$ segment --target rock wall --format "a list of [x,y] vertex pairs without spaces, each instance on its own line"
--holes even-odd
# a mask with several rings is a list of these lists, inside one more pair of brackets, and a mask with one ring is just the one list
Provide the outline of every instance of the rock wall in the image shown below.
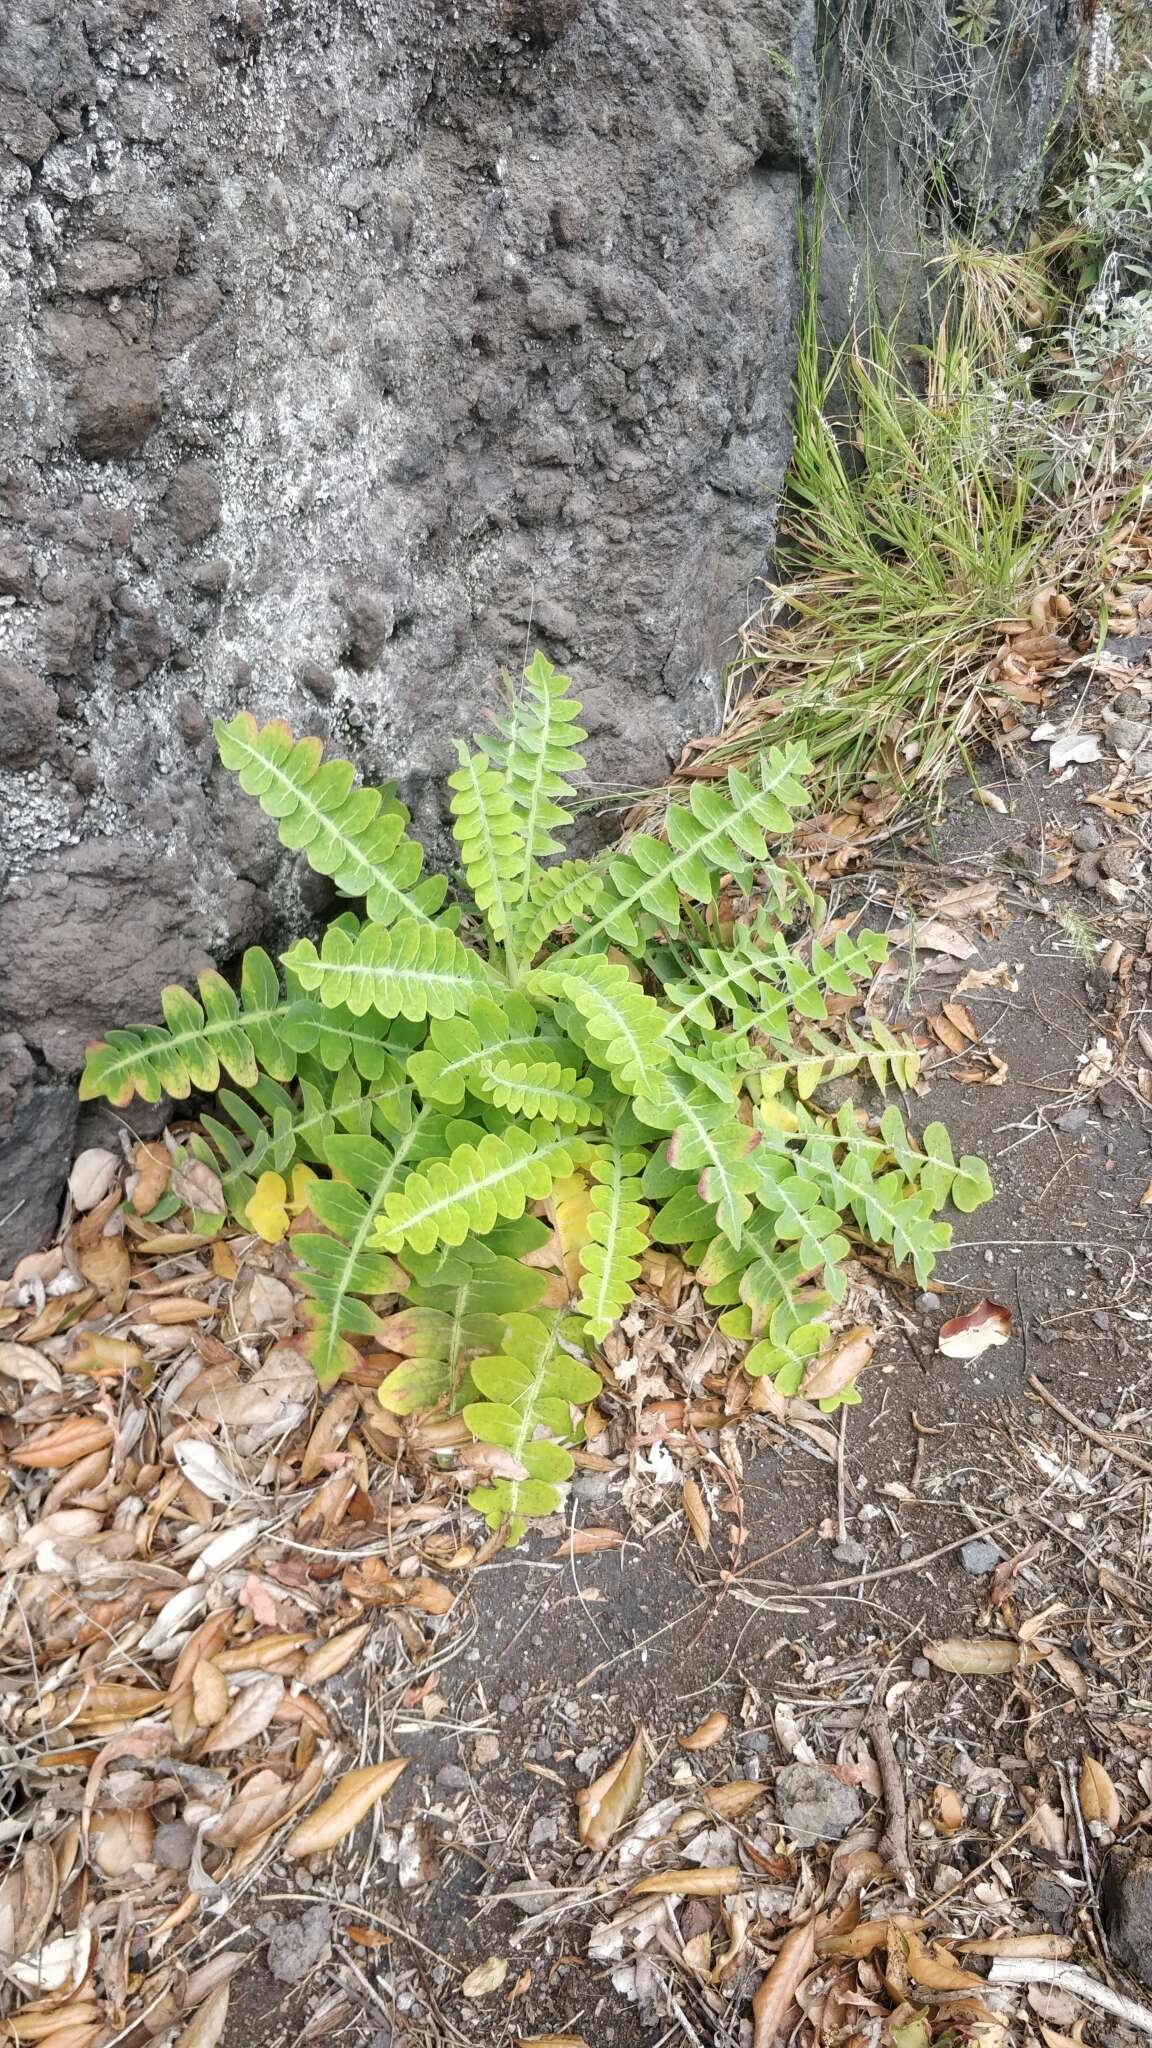
[[503,665],[536,642],[575,676],[585,703],[593,791],[658,781],[686,737],[718,726],[724,661],[766,559],[787,451],[800,185],[813,134],[817,78],[809,0],[73,0],[8,0],[0,41],[0,1112],[0,1263],[53,1224],[83,1042],[108,1026],[156,1015],[157,988],[315,914],[322,896],[214,764],[209,722],[244,705],[330,739],[373,776],[397,778],[425,834],[441,833],[440,786],[452,736],[482,716]]

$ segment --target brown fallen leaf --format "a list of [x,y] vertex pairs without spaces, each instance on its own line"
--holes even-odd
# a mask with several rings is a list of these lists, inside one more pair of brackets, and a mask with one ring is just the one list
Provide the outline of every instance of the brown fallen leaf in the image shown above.
[[686,1751],[699,1751],[708,1749],[720,1741],[728,1731],[729,1717],[721,1711],[715,1710],[706,1716],[689,1734],[677,1737],[678,1745]]
[[796,1999],[796,1992],[815,1960],[816,1921],[810,1920],[788,1932],[774,1961],[762,1980],[752,2000],[753,2026],[753,2048],[773,2048],[785,2030]]
[[371,1622],[364,1622],[329,1638],[304,1658],[300,1671],[300,1679],[305,1686],[310,1687],[328,1679],[342,1671],[357,1653],[371,1631]]
[[212,1728],[223,1724],[229,1705],[229,1692],[225,1676],[210,1657],[205,1656],[197,1662],[191,1676],[193,1716],[201,1728]]
[[584,1527],[574,1530],[551,1554],[555,1558],[594,1554],[623,1547],[627,1540],[621,1532],[607,1527]]
[[206,1215],[223,1215],[227,1207],[220,1179],[204,1162],[194,1158],[189,1158],[174,1167],[170,1177],[169,1188],[188,1208]]
[[876,1332],[867,1325],[856,1325],[809,1363],[800,1392],[810,1400],[828,1399],[852,1385],[871,1360],[876,1344]]
[[563,2035],[516,2036],[515,2048],[589,2048],[584,2037],[569,2034]]
[[1009,992],[1017,992],[1018,982],[1007,962],[1001,962],[992,968],[968,970],[956,985],[956,995],[996,988]]
[[19,1867],[20,1888],[18,1917],[10,1937],[10,1955],[17,1959],[40,1947],[57,1902],[59,1883],[55,1860],[49,1844],[31,1841],[25,1847]]
[[1097,1822],[1111,1829],[1117,1828],[1122,1818],[1122,1807],[1116,1787],[1104,1765],[1085,1753],[1083,1758],[1078,1787],[1081,1808],[1086,1822]]
[[1054,1934],[1026,1934],[963,1940],[956,1944],[957,1953],[985,1957],[1003,1956],[1039,1960],[1065,1960],[1075,1955],[1076,1943],[1071,1937]]
[[634,1810],[643,1790],[646,1756],[644,1732],[638,1727],[633,1743],[591,1784],[577,1793],[578,1831],[581,1842],[595,1850],[605,1849],[618,1829]]
[[509,1966],[507,1958],[493,1955],[467,1974],[459,1987],[461,1996],[471,2000],[476,2000],[490,1995],[501,1988],[507,1975]]
[[1012,1640],[997,1638],[977,1638],[973,1639],[948,1639],[924,1644],[923,1655],[940,1670],[958,1675],[992,1675],[1023,1668],[1035,1658],[1027,1647]]
[[123,1235],[101,1236],[93,1245],[78,1253],[78,1264],[83,1277],[96,1288],[107,1304],[109,1313],[118,1314],[124,1306],[131,1280],[131,1259]]
[[[243,1686],[222,1718],[206,1735],[203,1745],[204,1754],[215,1756],[242,1748],[266,1729],[283,1701],[285,1690],[283,1680],[276,1675],[265,1673]],[[193,1686],[197,1680],[193,1673]]]
[[31,1346],[3,1340],[0,1344],[0,1373],[10,1378],[40,1386],[44,1391],[59,1394],[63,1388],[58,1369]]
[[701,1490],[695,1481],[689,1478],[682,1483],[681,1506],[696,1542],[702,1551],[708,1551],[711,1537],[711,1521],[707,1505]]
[[399,1757],[349,1771],[317,1809],[293,1830],[284,1846],[283,1854],[297,1858],[326,1853],[350,1834],[378,1800],[390,1792],[410,1759]]
[[172,1168],[171,1158],[164,1144],[155,1142],[137,1144],[132,1158],[136,1177],[131,1196],[132,1207],[138,1215],[145,1215],[154,1207],[166,1190]]
[[965,1970],[936,1943],[930,1951],[911,1928],[900,1930],[909,1976],[921,1988],[935,1990],[983,1989],[985,1980],[979,1975]]
[[939,1330],[937,1349],[945,1355],[966,1360],[976,1359],[989,1349],[1008,1343],[1012,1333],[1012,1318],[1010,1310],[1001,1304],[983,1298],[970,1312],[946,1321]]
[[111,1443],[113,1439],[113,1431],[110,1425],[94,1416],[75,1415],[39,1433],[29,1442],[9,1453],[9,1462],[27,1469],[63,1469]]
[[740,1889],[746,1880],[738,1865],[668,1870],[650,1874],[631,1887],[629,1896],[658,1896],[677,1895],[689,1897],[714,1897]]
[[938,1831],[947,1836],[955,1834],[964,1826],[966,1817],[964,1808],[954,1789],[938,1783],[933,1790],[932,1806],[933,1820]]
[[137,1345],[129,1341],[85,1331],[69,1355],[65,1367],[66,1371],[99,1374],[124,1374],[140,1369],[144,1364],[144,1354]]
[[90,1827],[91,1859],[104,1876],[119,1878],[150,1859],[154,1833],[153,1816],[148,1808],[121,1810],[106,1809],[93,1814]]
[[174,2048],[216,2048],[223,2035],[227,2021],[231,1984],[227,1980],[212,1991],[174,2044]]

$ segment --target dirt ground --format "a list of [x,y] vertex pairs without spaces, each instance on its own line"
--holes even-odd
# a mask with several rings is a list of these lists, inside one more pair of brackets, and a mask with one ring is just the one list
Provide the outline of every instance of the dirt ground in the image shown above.
[[[611,1553],[556,1557],[566,1529],[539,1530],[475,1574],[445,1633],[444,1665],[417,1685],[393,1679],[387,1643],[373,1674],[341,1680],[344,1723],[371,1756],[395,1747],[416,1761],[368,1849],[310,1882],[295,1865],[271,1869],[237,1916],[252,1957],[232,2004],[230,2044],[496,2042],[571,2034],[599,2048],[745,2041],[755,1970],[740,1966],[710,1992],[673,1955],[685,1925],[639,1954],[609,1934],[590,1960],[589,1931],[617,1915],[629,1875],[576,1843],[573,1794],[644,1728],[652,1754],[641,1809],[729,1779],[771,1782],[789,1754],[852,1768],[862,1712],[880,1694],[905,1761],[920,1898],[949,1898],[940,1929],[1093,1927],[1093,1889],[1078,1845],[1046,1856],[1025,1824],[1036,1803],[1070,1804],[1066,1762],[1088,1749],[1135,1786],[1151,1739],[1146,1561],[1152,1421],[1148,1384],[1149,1097],[1147,817],[1142,789],[1112,754],[1051,777],[1045,745],[1019,738],[952,785],[943,814],[878,844],[870,867],[834,885],[834,908],[864,899],[870,923],[949,919],[965,958],[924,945],[898,951],[886,1011],[936,1047],[912,1124],[938,1117],[993,1169],[996,1201],[962,1221],[928,1294],[892,1293],[886,1340],[864,1384],[864,1405],[812,1434],[755,1419],[726,1434],[692,1432],[634,1448],[629,1474],[584,1472],[575,1483],[569,1527],[616,1527],[627,1540]],[[1054,1657],[1011,1676],[948,1676],[923,1658],[925,1642],[973,1635],[992,1618],[991,1568],[1008,1559],[1000,1621],[1042,1617]],[[1012,1340],[969,1363],[936,1351],[940,1323],[987,1295],[1012,1312]],[[772,1878],[790,1877],[769,1797],[740,1837]],[[960,999],[979,1030],[979,1048],[949,1054],[924,1021]],[[703,1551],[679,1508],[682,1476],[694,1471],[712,1515]],[[689,1756],[675,1738],[718,1709],[730,1722],[721,1744]],[[461,1978],[492,1956],[509,1965],[498,1992],[462,1997]],[[956,1788],[965,1824],[951,1835],[932,1824],[933,1787]],[[1044,715],[1067,725],[1080,702],[1074,682]],[[878,1813],[865,1771],[858,1795],[864,1821]],[[266,1968],[271,1933],[281,1982]]]

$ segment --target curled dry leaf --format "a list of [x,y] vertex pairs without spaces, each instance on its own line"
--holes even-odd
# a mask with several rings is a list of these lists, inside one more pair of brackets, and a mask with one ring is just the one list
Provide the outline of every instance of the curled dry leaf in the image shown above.
[[460,1985],[461,1995],[473,2001],[490,1995],[501,1988],[507,1975],[509,1966],[507,1957],[491,1956],[467,1974]]
[[973,1639],[948,1639],[924,1644],[923,1655],[940,1670],[959,1675],[986,1675],[1001,1674],[1023,1667],[1033,1660],[1027,1646],[1012,1640],[1000,1638],[977,1638]]
[[79,1985],[89,1969],[93,1940],[91,1927],[83,1921],[75,1930],[41,1945],[29,1957],[9,1962],[6,1975],[18,1988],[32,1997],[61,1991],[66,1987]]
[[932,1809],[933,1819],[938,1832],[947,1836],[955,1834],[964,1826],[966,1817],[963,1805],[953,1789],[938,1783],[933,1790]]
[[0,1374],[41,1387],[44,1391],[59,1394],[62,1390],[62,1381],[57,1368],[29,1345],[0,1341]]
[[18,1958],[37,1950],[56,1906],[58,1891],[58,1874],[51,1848],[45,1843],[31,1841],[26,1845],[19,1868],[20,1888],[19,1914],[11,1939],[11,1954]]
[[617,1830],[633,1811],[643,1791],[646,1757],[644,1731],[638,1728],[631,1746],[616,1759],[600,1777],[576,1795],[579,1840],[594,1850],[606,1849]]
[[973,1361],[989,1349],[1006,1344],[1011,1337],[1013,1324],[1010,1310],[1002,1304],[983,1299],[966,1315],[953,1318],[942,1325],[938,1335],[938,1350],[944,1355]]
[[137,1144],[133,1159],[135,1179],[131,1197],[132,1206],[137,1215],[145,1215],[155,1206],[167,1188],[172,1166],[171,1158],[164,1145],[158,1142]]
[[83,1277],[105,1298],[112,1312],[117,1313],[124,1305],[131,1279],[131,1262],[127,1246],[122,1235],[101,1236],[89,1247],[78,1253],[78,1264]]
[[1105,1767],[1095,1759],[1086,1754],[1083,1758],[1078,1787],[1080,1804],[1085,1821],[1099,1823],[1111,1829],[1117,1828],[1122,1818],[1122,1809],[1117,1789]]
[[153,1816],[147,1807],[123,1810],[106,1809],[93,1814],[90,1828],[91,1857],[102,1874],[117,1879],[150,1859],[154,1833]]
[[814,1400],[830,1399],[852,1385],[871,1360],[876,1345],[876,1333],[869,1326],[856,1325],[835,1343],[811,1361],[806,1372],[801,1391],[805,1397]]
[[[626,1540],[622,1532],[606,1527],[586,1527],[577,1529],[559,1545],[552,1555],[557,1558],[562,1557],[586,1555],[622,1548]],[[566,2037],[551,2037],[558,2039]]]
[[708,1551],[711,1535],[711,1522],[708,1508],[701,1489],[695,1481],[688,1477],[683,1484],[681,1502],[682,1508],[696,1542],[702,1551]]
[[242,1688],[223,1717],[207,1735],[203,1744],[205,1755],[220,1755],[243,1747],[266,1729],[283,1701],[285,1693],[283,1679],[270,1673],[264,1673]]
[[516,2048],[589,2048],[583,2036],[572,2035],[551,2035],[516,2036]]
[[946,1990],[984,1989],[984,1979],[976,1973],[966,1971],[936,1945],[931,1952],[911,1928],[899,1929],[901,1945],[906,1958],[908,1977],[923,1989]]
[[651,1873],[631,1888],[630,1896],[659,1896],[714,1897],[740,1889],[745,1880],[744,1875],[737,1865],[704,1868],[696,1867]]
[[379,1764],[358,1768],[347,1773],[319,1807],[294,1829],[284,1846],[284,1854],[296,1858],[325,1853],[347,1837],[365,1816],[375,1802],[390,1791],[407,1765],[408,1758],[398,1757]]
[[227,1206],[219,1177],[201,1160],[189,1158],[174,1167],[169,1182],[170,1191],[187,1207],[204,1215],[223,1215]]
[[699,1751],[708,1749],[720,1741],[727,1732],[729,1725],[728,1716],[717,1709],[709,1714],[688,1734],[676,1737],[680,1747],[687,1751]]
[[68,1189],[76,1209],[84,1213],[95,1207],[111,1189],[117,1177],[121,1163],[118,1155],[106,1149],[93,1147],[82,1151],[73,1163],[68,1179]]

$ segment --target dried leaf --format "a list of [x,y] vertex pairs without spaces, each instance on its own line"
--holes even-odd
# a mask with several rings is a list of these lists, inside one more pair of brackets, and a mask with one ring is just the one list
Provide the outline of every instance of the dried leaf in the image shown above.
[[1055,1934],[1027,1934],[965,1940],[957,1944],[957,1953],[988,1957],[1002,1956],[1040,1960],[1065,1960],[1075,1955],[1076,1943],[1072,1938]]
[[137,1345],[129,1341],[85,1331],[66,1360],[67,1372],[121,1375],[138,1369],[144,1365],[144,1354]]
[[18,1958],[38,1948],[55,1909],[58,1892],[58,1874],[54,1856],[48,1844],[30,1840],[26,1845],[20,1864],[20,1908],[11,1945],[12,1955]]
[[47,1392],[60,1394],[62,1388],[61,1377],[55,1366],[30,1346],[5,1341],[0,1343],[0,1374],[42,1387]]
[[708,1749],[720,1741],[728,1731],[729,1717],[721,1711],[716,1710],[708,1714],[688,1735],[676,1737],[680,1747],[687,1751],[699,1751]]
[[793,1928],[785,1938],[772,1965],[762,1980],[753,1998],[753,2048],[773,2048],[786,2029],[796,2000],[796,1992],[812,1965],[815,1955],[816,1925],[810,1920],[801,1926]]
[[6,1973],[11,1982],[30,1996],[49,1994],[80,1983],[89,1968],[93,1938],[90,1926],[83,1920],[74,1931],[39,1946],[27,1960],[14,1960],[8,1964]]
[[343,1670],[356,1654],[370,1633],[372,1623],[365,1622],[331,1637],[306,1656],[300,1670],[300,1681],[308,1688],[333,1677]]
[[659,1896],[678,1895],[690,1897],[712,1897],[739,1890],[746,1881],[744,1874],[737,1865],[704,1868],[697,1867],[669,1870],[648,1875],[632,1887],[629,1896]]
[[1122,1818],[1122,1808],[1117,1790],[1104,1765],[1086,1754],[1083,1758],[1078,1787],[1080,1804],[1086,1822],[1096,1822],[1115,1830]]
[[80,1153],[74,1162],[68,1177],[68,1187],[74,1206],[78,1211],[85,1212],[95,1207],[111,1189],[117,1177],[122,1162],[117,1154],[102,1148],[88,1148]]
[[614,1761],[602,1775],[576,1795],[579,1840],[594,1850],[605,1850],[618,1829],[634,1810],[643,1790],[646,1759],[646,1750],[643,1729],[638,1729],[631,1746]]
[[297,1858],[325,1853],[347,1837],[366,1815],[374,1803],[390,1791],[407,1765],[408,1759],[401,1757],[349,1771],[316,1810],[294,1829],[284,1846],[283,1854]]
[[205,1738],[203,1747],[206,1754],[220,1755],[243,1747],[266,1729],[283,1701],[285,1690],[282,1679],[272,1674],[264,1673],[242,1688],[224,1716]]
[[584,2037],[569,2034],[561,2035],[516,2036],[515,2048],[589,2048]]
[[997,1638],[949,1639],[924,1644],[923,1655],[940,1670],[960,1675],[988,1675],[1004,1673],[1024,1666],[1032,1660],[1027,1648],[1012,1640]]
[[193,1714],[196,1721],[203,1728],[212,1728],[222,1723],[228,1711],[229,1695],[226,1678],[210,1657],[204,1657],[196,1665],[191,1676]]
[[9,1453],[9,1463],[28,1469],[62,1470],[112,1443],[113,1431],[110,1425],[94,1416],[75,1415],[39,1433],[27,1443]]
[[123,1235],[101,1236],[93,1245],[78,1253],[78,1264],[83,1277],[106,1299],[111,1312],[118,1313],[124,1305],[131,1279],[131,1260]]
[[201,1160],[189,1157],[173,1168],[169,1184],[170,1189],[186,1207],[203,1215],[224,1215],[227,1206],[219,1177]]
[[623,1547],[627,1540],[621,1532],[607,1527],[583,1527],[575,1530],[552,1553],[553,1557],[576,1556],[594,1554]]
[[134,1168],[136,1177],[131,1196],[132,1207],[138,1215],[145,1215],[155,1206],[167,1188],[173,1163],[165,1146],[157,1142],[137,1144],[134,1154]]
[[710,1543],[711,1531],[710,1515],[701,1489],[693,1479],[689,1478],[683,1482],[681,1505],[696,1542],[702,1551],[707,1551]]
[[122,1810],[106,1809],[93,1814],[90,1827],[91,1858],[105,1876],[119,1878],[150,1860],[154,1831],[153,1816],[148,1808]]
[[1001,1304],[983,1298],[970,1313],[949,1320],[942,1325],[938,1337],[938,1350],[945,1355],[968,1360],[976,1359],[989,1349],[1008,1343],[1012,1333],[1012,1318],[1010,1310]]
[[227,2019],[231,1985],[227,1980],[212,1991],[194,2016],[187,2028],[183,2030],[174,2044],[174,2048],[216,2048],[224,2033]]
[[965,1825],[966,1816],[964,1807],[953,1789],[938,1783],[933,1790],[932,1806],[933,1820],[938,1831],[948,1837],[956,1833]]
[[498,1991],[506,1979],[509,1966],[507,1958],[492,1955],[483,1963],[477,1966],[465,1976],[459,1988],[462,1996],[471,2000],[477,2000]]
[[1045,1660],[1069,1692],[1080,1701],[1087,1701],[1089,1694],[1089,1686],[1086,1676],[1072,1656],[1058,1646],[1049,1645],[1044,1652]]
[[184,1477],[210,1500],[226,1504],[249,1492],[244,1481],[235,1475],[220,1452],[212,1444],[192,1439],[186,1439],[173,1445],[172,1453]]
[[984,1989],[984,1979],[976,1973],[965,1971],[935,1943],[932,1952],[926,1948],[911,1928],[899,1930],[907,1962],[908,1973],[913,1982],[925,1989],[945,1990]]
[[942,1003],[942,1013],[952,1025],[970,1044],[979,1043],[981,1032],[967,1007],[955,1000]]
[[876,1333],[869,1326],[856,1325],[834,1344],[812,1360],[807,1369],[802,1388],[803,1396],[813,1400],[830,1399],[852,1385],[871,1359],[876,1345]]

